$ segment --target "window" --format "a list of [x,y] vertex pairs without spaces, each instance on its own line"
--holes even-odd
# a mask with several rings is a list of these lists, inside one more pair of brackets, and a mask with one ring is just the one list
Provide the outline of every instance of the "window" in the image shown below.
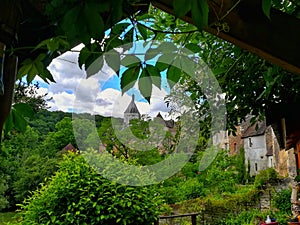
[[234,143],[234,151],[237,151],[237,143]]
[[225,143],[225,150],[228,150],[228,143]]
[[271,167],[273,167],[273,162],[271,157],[270,161],[271,163]]
[[258,171],[258,166],[256,162],[255,165],[255,171]]
[[252,147],[253,145],[251,138],[247,139],[249,140],[248,144],[249,142],[249,147]]

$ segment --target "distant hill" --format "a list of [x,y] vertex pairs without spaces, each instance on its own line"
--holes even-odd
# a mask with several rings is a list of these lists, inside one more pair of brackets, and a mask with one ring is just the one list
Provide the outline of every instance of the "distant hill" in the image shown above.
[[[52,132],[56,131],[55,126],[57,123],[65,117],[69,117],[72,118],[72,113],[68,112],[58,111],[54,111],[42,110],[37,113],[36,113],[34,117],[29,120],[29,126],[37,130],[40,134],[41,135],[46,135],[50,132]],[[110,118],[99,115],[96,115],[95,118],[96,126],[99,127],[101,123],[101,121],[105,118]],[[91,114],[82,113],[84,114],[78,114],[79,119],[80,118],[85,118]]]

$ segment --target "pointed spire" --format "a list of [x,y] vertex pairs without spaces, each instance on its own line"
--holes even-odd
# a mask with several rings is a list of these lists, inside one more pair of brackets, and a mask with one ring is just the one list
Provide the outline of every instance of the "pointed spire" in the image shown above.
[[132,94],[132,99],[130,103],[124,113],[136,113],[140,115],[139,111],[135,103],[135,96],[136,95]]

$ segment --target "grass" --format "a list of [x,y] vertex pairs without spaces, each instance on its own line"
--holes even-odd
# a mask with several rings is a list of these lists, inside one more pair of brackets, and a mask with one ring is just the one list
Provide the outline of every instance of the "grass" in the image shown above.
[[4,213],[0,213],[0,225],[5,225],[9,222],[14,222],[15,220],[13,217],[17,214],[14,212],[6,212]]

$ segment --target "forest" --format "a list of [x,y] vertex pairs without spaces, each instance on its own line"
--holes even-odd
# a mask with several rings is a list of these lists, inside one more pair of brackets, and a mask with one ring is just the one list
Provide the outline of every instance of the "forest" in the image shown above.
[[[253,224],[259,217],[264,218],[269,215],[284,223],[290,216],[290,190],[277,191],[272,186],[279,183],[283,178],[278,177],[277,173],[271,168],[254,177],[250,177],[245,168],[243,149],[239,149],[239,154],[231,155],[228,150],[220,150],[217,157],[207,170],[199,172],[199,162],[203,154],[203,141],[198,147],[194,154],[181,170],[162,182],[146,186],[135,187],[119,184],[103,177],[97,172],[88,159],[89,152],[95,149],[80,153],[75,150],[77,146],[73,130],[73,123],[80,122],[72,119],[72,114],[58,111],[51,112],[45,109],[40,109],[33,118],[28,119],[28,125],[24,133],[14,130],[7,135],[3,142],[1,156],[1,204],[2,216],[9,215],[10,224],[108,224],[150,224],[161,215],[168,215],[174,211],[178,213],[201,212],[208,214],[214,213],[213,220],[205,219],[212,224]],[[111,141],[112,130],[111,118],[107,117],[97,116],[96,120],[98,134],[103,137],[102,142],[106,144],[106,151],[122,160],[127,164],[142,166],[154,164],[165,159],[172,149],[164,145],[164,152],[156,148],[145,152],[136,152],[125,147],[120,143]],[[259,200],[261,195],[266,189],[272,191],[273,195],[271,210],[261,212]],[[130,122],[132,131],[137,135],[144,135],[147,128],[146,122],[135,119]],[[110,171],[118,177],[125,177],[134,170],[121,171],[112,164],[105,164],[102,168]],[[74,149],[66,150],[64,148],[70,143],[74,145]],[[137,179],[151,179],[147,176],[139,174]],[[85,126],[89,121],[81,119],[80,123]],[[181,224],[189,224],[189,219],[180,221]],[[174,139],[172,135],[165,135]],[[83,158],[82,154],[88,155]]]

